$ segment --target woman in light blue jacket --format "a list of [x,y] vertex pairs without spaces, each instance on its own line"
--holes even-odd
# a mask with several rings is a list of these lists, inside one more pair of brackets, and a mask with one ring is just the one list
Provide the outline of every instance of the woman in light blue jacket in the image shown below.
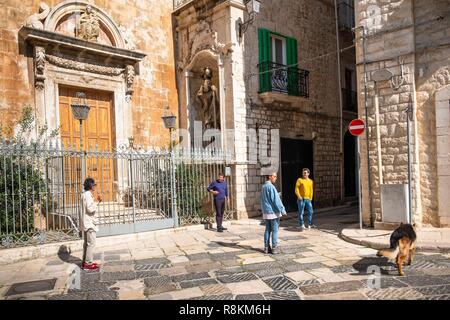
[[[262,188],[261,197],[261,208],[265,222],[266,227],[264,237],[264,244],[265,248],[264,251],[266,254],[270,252],[273,254],[278,254],[277,246],[278,238],[278,232],[281,215],[286,215],[286,211],[283,205],[279,195],[274,185],[277,179],[277,173],[272,173],[271,175],[267,176],[267,180]],[[270,247],[270,236],[272,233],[272,247]]]

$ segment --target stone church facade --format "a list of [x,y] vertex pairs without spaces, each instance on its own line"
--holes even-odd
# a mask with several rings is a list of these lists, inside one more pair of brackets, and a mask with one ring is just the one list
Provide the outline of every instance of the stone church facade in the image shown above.
[[361,139],[361,171],[363,195],[363,208],[365,224],[382,225],[386,218],[381,208],[381,188],[386,185],[408,185],[407,109],[411,108],[410,136],[411,180],[413,221],[417,223],[442,227],[450,225],[450,204],[449,200],[450,178],[450,53],[449,42],[450,18],[449,13],[450,1],[446,0],[429,1],[423,0],[380,1],[356,1],[358,86],[359,114],[365,116],[365,76],[367,80],[367,103],[369,134],[369,169],[367,158],[367,139],[363,135]]
[[[247,21],[249,17],[243,1],[229,0],[203,0],[199,1],[177,1],[174,13],[174,27],[176,70],[180,109],[180,128],[186,128],[190,135],[198,135],[195,122],[202,121],[202,106],[197,99],[199,88],[203,88],[205,67],[212,70],[211,82],[217,90],[219,107],[215,111],[220,120],[222,134],[216,137],[222,147],[233,153],[234,165],[231,175],[236,187],[235,207],[240,217],[259,215],[260,189],[267,173],[277,171],[279,176],[278,187],[288,210],[297,211],[294,187],[303,167],[310,168],[315,184],[315,206],[320,207],[336,205],[344,201],[343,156],[340,149],[349,121],[356,117],[356,112],[340,112],[336,50],[335,2],[326,0],[317,1],[279,0],[261,2],[260,12],[244,33],[239,34],[239,22]],[[186,142],[196,140],[191,137],[181,137]]]
[[51,1],[45,2],[35,1],[19,2],[10,0],[1,2],[7,16],[0,21],[0,58],[2,62],[0,72],[0,108],[2,115],[1,123],[4,136],[12,135],[23,108],[28,105],[34,109],[39,126],[47,124],[50,130],[61,127],[61,140],[67,144],[77,144],[79,131],[75,121],[70,115],[70,104],[78,90],[86,93],[91,110],[86,131],[88,143],[96,144],[103,149],[112,149],[129,143],[129,139],[133,138],[135,144],[147,146],[169,146],[169,135],[161,119],[164,109],[168,106],[173,113],[177,114],[177,99],[172,42],[166,39],[172,39],[171,14],[173,6],[172,1]]

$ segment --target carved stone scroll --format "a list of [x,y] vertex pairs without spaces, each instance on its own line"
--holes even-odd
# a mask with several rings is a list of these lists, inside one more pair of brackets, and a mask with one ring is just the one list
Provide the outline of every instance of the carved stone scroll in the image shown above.
[[45,89],[44,88],[45,74],[44,76],[45,66],[45,49],[41,47],[35,47],[35,85],[36,89],[41,90]]

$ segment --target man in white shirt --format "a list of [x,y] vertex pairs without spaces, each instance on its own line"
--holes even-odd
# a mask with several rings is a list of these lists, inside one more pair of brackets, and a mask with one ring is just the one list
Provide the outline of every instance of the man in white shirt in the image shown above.
[[97,206],[94,201],[95,181],[91,178],[87,178],[84,182],[84,191],[81,196],[82,204],[82,216],[83,218],[82,229],[84,233],[83,261],[82,266],[83,269],[92,270],[96,270],[100,267],[95,263],[93,262],[94,254],[94,250],[96,239],[96,232],[98,232],[98,228],[97,223],[95,216],[96,211],[99,205],[102,200],[99,194],[97,198],[98,201]]

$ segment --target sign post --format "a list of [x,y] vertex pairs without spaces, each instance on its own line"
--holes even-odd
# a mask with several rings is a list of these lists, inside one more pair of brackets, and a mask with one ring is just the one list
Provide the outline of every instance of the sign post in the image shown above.
[[362,229],[362,208],[361,210],[362,202],[362,191],[361,182],[360,171],[361,173],[360,166],[360,152],[359,135],[360,135],[364,132],[365,128],[365,123],[363,120],[359,119],[355,119],[350,122],[350,123],[348,127],[349,132],[354,136],[356,136],[357,152],[357,157],[358,179],[358,186],[359,208],[359,221],[360,229]]

